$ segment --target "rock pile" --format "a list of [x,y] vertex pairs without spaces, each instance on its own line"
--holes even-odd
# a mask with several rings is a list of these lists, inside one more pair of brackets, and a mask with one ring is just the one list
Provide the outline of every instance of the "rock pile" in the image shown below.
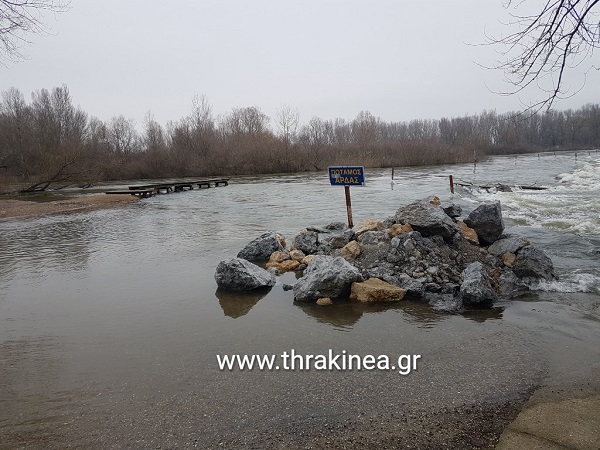
[[[234,259],[220,263],[215,278],[220,288],[228,290],[246,290],[272,286],[277,274],[288,271],[301,271],[303,275],[293,287],[294,299],[300,302],[332,303],[330,299],[348,298],[352,301],[370,302],[385,302],[409,299],[429,302],[435,309],[456,312],[468,307],[488,307],[501,298],[509,298],[526,288],[529,281],[539,279],[551,280],[556,278],[551,259],[520,236],[503,236],[504,228],[500,202],[483,202],[461,221],[462,208],[453,204],[441,204],[437,197],[411,203],[398,209],[395,215],[384,220],[369,220],[350,229],[341,223],[332,223],[323,228],[306,228],[293,238],[290,250],[286,250],[283,237],[274,232],[268,232],[248,244]],[[267,261],[266,270],[247,261]]]

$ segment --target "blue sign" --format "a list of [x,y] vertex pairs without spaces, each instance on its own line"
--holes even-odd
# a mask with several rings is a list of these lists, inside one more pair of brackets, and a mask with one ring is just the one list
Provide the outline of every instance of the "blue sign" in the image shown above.
[[364,175],[364,167],[360,166],[343,166],[339,167],[328,167],[330,182],[332,186],[362,186],[365,184]]

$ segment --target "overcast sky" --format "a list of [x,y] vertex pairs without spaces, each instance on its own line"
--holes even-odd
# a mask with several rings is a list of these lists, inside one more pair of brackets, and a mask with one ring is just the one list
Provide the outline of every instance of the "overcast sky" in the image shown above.
[[[501,57],[493,47],[472,45],[486,42],[485,33],[500,33],[509,17],[500,0],[301,0],[173,0],[165,3],[136,0],[72,0],[69,11],[44,19],[52,33],[29,37],[32,43],[21,49],[29,59],[0,68],[0,90],[16,86],[29,100],[32,90],[67,85],[76,104],[92,115],[104,120],[122,114],[142,125],[146,112],[151,111],[160,123],[179,119],[189,113],[194,95],[206,95],[216,114],[223,114],[235,107],[257,106],[272,118],[283,104],[299,109],[302,123],[313,117],[353,119],[362,109],[389,121],[444,117],[478,113],[485,109],[495,109],[499,112],[519,109],[524,98],[500,96],[491,91],[507,90],[501,72],[482,69],[476,64],[491,65]],[[576,108],[588,102],[600,103],[600,73],[593,71],[588,74],[586,87],[575,96],[556,105],[557,109]],[[580,71],[571,82],[579,88],[583,79]],[[538,5],[540,0],[527,0]]]

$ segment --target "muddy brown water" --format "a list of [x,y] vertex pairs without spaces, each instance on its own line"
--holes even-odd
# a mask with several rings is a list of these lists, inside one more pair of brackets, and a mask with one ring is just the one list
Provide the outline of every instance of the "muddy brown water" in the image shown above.
[[[346,303],[325,307],[294,304],[292,294],[283,290],[281,284],[294,282],[295,274],[284,274],[271,291],[241,296],[218,291],[212,275],[219,260],[235,255],[244,244],[265,230],[278,230],[290,240],[302,227],[346,220],[343,189],[328,186],[327,173],[234,178],[228,187],[157,196],[123,208],[0,223],[0,448],[223,448],[302,447],[326,434],[332,438],[345,433],[348,422],[369,431],[377,421],[409,413],[522,400],[540,385],[568,386],[572,381],[596,378],[600,361],[600,225],[598,221],[600,166],[594,155],[576,160],[569,154],[559,156],[496,158],[474,168],[470,165],[395,170],[396,184],[390,183],[390,170],[367,170],[367,187],[351,188],[355,223],[372,217],[384,218],[412,199],[433,195],[460,203],[467,212],[483,199],[501,199],[509,232],[522,234],[549,253],[557,266],[560,281],[533,286],[538,289],[519,299],[499,302],[493,309],[457,315],[435,313],[426,305],[410,302],[389,306],[362,306]],[[298,354],[346,353],[363,355],[421,354],[417,370],[406,376],[390,371],[219,371],[216,354],[279,354],[293,350]],[[497,193],[464,188],[450,196],[447,175],[477,183],[537,184],[551,187],[548,191]]]

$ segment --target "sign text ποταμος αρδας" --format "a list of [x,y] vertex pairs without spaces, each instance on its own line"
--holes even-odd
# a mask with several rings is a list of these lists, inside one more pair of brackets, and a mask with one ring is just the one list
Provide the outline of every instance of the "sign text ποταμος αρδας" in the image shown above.
[[360,166],[343,166],[339,167],[328,167],[330,181],[331,185],[346,186],[360,186],[365,184],[364,175],[364,167]]

